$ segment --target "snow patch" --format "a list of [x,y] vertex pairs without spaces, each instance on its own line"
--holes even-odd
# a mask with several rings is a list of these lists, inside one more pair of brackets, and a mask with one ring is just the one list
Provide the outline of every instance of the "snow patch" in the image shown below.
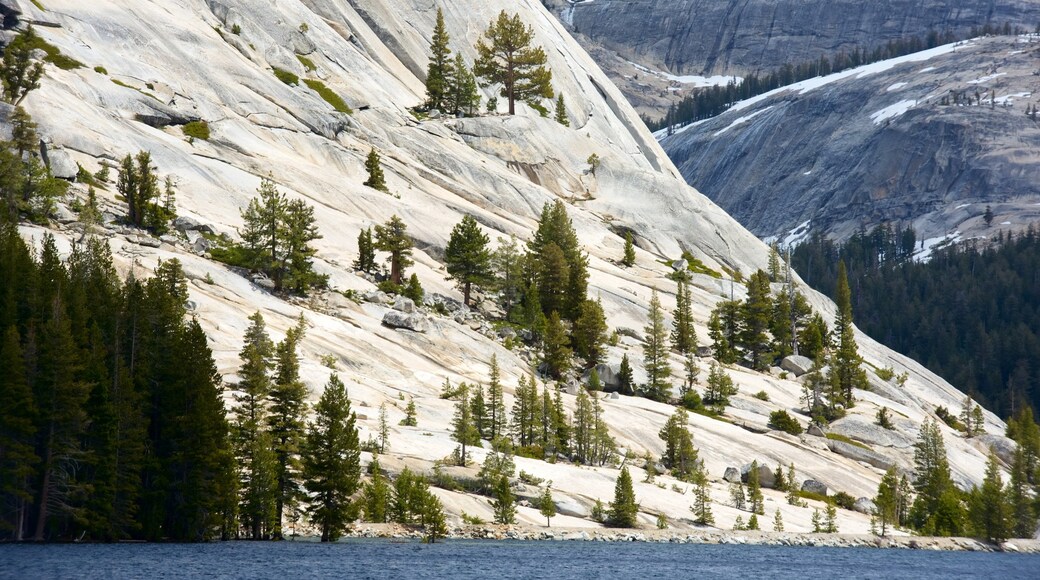
[[739,118],[735,120],[726,127],[716,132],[714,136],[719,136],[738,125],[745,123],[757,116],[773,108],[773,106],[771,105]]
[[936,70],[936,67],[927,67],[919,70],[917,73],[925,73],[930,72]]
[[698,75],[675,75],[662,71],[655,70],[631,61],[626,61],[640,71],[674,82],[687,85],[692,85],[696,88],[700,88],[716,86],[725,86],[731,83],[738,85],[743,81],[742,77],[733,76],[717,75],[706,77]]
[[916,262],[923,263],[929,261],[934,251],[955,243],[961,240],[961,232],[955,231],[954,233],[943,236],[930,238],[923,240],[920,247],[913,254],[912,259]]
[[886,90],[886,92],[890,92],[897,91],[907,86],[909,84],[906,82],[898,82],[889,86]]
[[1011,222],[1009,221],[1004,221],[999,225],[1011,225]]
[[917,105],[918,100],[903,100],[880,110],[870,115],[871,119],[875,125],[879,125],[890,119],[898,117]]
[[1016,98],[1027,98],[1031,96],[1031,92],[1020,92],[998,97],[994,99],[990,99],[994,105],[1013,105]]
[[812,171],[813,170],[810,170],[805,172],[802,174],[806,176],[811,175]]
[[800,224],[788,232],[779,243],[780,246],[786,248],[793,248],[805,240],[809,235],[811,228],[811,219],[809,219]]
[[955,207],[955,209],[962,209],[970,206],[973,204],[968,203],[966,204],[961,204]]
[[981,84],[986,83],[1006,74],[1006,73],[1001,72],[992,74],[969,81],[968,80],[968,84]]

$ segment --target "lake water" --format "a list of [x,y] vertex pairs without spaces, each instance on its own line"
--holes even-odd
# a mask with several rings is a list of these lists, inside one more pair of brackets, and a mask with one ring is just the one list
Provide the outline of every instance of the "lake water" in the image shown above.
[[134,578],[151,579],[182,578],[267,578],[424,579],[429,578],[578,580],[607,578],[679,580],[689,578],[708,580],[783,578],[880,579],[910,578],[916,580],[961,578],[1040,579],[1040,556],[1036,555],[870,549],[807,548],[758,546],[588,542],[452,541],[430,545],[373,540],[353,540],[328,546],[311,542],[258,543],[230,542],[195,545],[177,544],[58,545],[0,545],[0,578],[29,579],[75,578],[92,579]]

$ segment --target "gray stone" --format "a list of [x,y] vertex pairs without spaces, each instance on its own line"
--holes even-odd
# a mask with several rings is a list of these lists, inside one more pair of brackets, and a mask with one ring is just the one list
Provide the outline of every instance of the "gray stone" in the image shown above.
[[166,234],[168,235],[163,235],[159,238],[161,242],[170,245],[174,245],[174,246],[178,244],[180,240],[175,236],[170,235]]
[[78,216],[62,203],[56,203],[52,216],[58,223],[67,224],[78,221]]
[[182,232],[198,230],[201,225],[199,221],[194,218],[187,216],[179,216],[173,220],[173,224],[174,228]]
[[894,461],[887,457],[873,450],[867,449],[838,440],[826,439],[828,448],[833,452],[855,461],[863,462],[878,468],[886,470],[895,465]]
[[732,483],[736,483],[741,481],[741,472],[735,467],[727,467],[724,474],[723,479],[728,482]]
[[915,441],[897,431],[886,429],[856,416],[849,416],[833,422],[828,426],[830,431],[870,445],[903,449],[907,449],[913,446]]
[[391,328],[400,329],[406,329],[416,332],[425,333],[428,329],[428,323],[426,317],[419,313],[413,313],[409,314],[396,310],[389,310],[384,316],[382,320],[382,324]]
[[812,360],[807,357],[796,355],[791,355],[784,358],[781,362],[781,368],[793,374],[797,377],[801,376],[811,371],[814,364]]
[[971,444],[983,453],[989,453],[992,448],[999,459],[1009,466],[1014,462],[1014,456],[1018,446],[1016,442],[1004,436],[995,434],[984,433],[975,437],[970,440]]
[[426,302],[432,306],[440,305],[447,312],[451,314],[459,312],[468,312],[469,310],[462,302],[453,298],[437,293],[432,293],[427,295]]
[[602,387],[604,391],[616,391],[621,387],[619,372],[620,368],[620,364],[611,364],[601,363],[583,373],[583,379],[587,382],[591,376],[592,370],[597,372]]
[[619,327],[617,330],[618,334],[622,336],[626,336],[634,339],[638,341],[643,341],[642,334],[635,330],[627,327]]
[[826,485],[819,481],[811,479],[806,479],[801,486],[801,490],[804,491],[825,496],[828,494],[828,488]]
[[207,253],[211,249],[212,245],[210,241],[204,237],[198,236],[191,244],[192,249],[195,253],[200,254]]
[[491,300],[486,299],[480,302],[477,306],[477,311],[488,318],[493,319],[500,319],[504,318],[506,313],[498,306],[498,304]]
[[712,356],[712,351],[711,347],[707,346],[698,346],[697,348],[696,355],[701,358],[707,358]]
[[217,235],[218,233],[214,227],[209,224],[200,224],[197,229],[201,232],[212,235]]
[[498,329],[497,334],[500,338],[505,339],[512,339],[517,337],[516,330],[510,326],[503,326]]
[[684,271],[688,269],[688,264],[687,260],[683,259],[679,259],[671,262],[671,267],[676,271]]
[[161,245],[161,240],[148,236],[141,235],[137,239],[137,243],[140,245],[153,248],[159,248]]
[[807,434],[814,437],[825,437],[826,435],[822,428],[816,423],[811,423],[806,431]]
[[78,174],[78,166],[69,153],[63,149],[53,147],[48,149],[41,147],[41,150],[46,151],[45,161],[50,170],[52,175],[57,178],[69,180],[75,180]]
[[365,294],[364,299],[366,302],[380,304],[384,304],[389,302],[389,296],[385,293],[381,291],[373,291]]
[[855,502],[853,508],[854,511],[868,515],[873,515],[876,510],[876,504],[870,498],[864,497],[860,497]]
[[271,290],[275,289],[275,283],[267,277],[262,274],[254,274],[251,279],[257,286]]
[[394,310],[409,314],[416,312],[416,305],[412,299],[402,296],[398,296],[394,302],[393,307]]
[[616,392],[612,392],[608,394],[607,395],[607,399],[610,400],[619,400],[620,398],[619,394]]
[[[759,461],[757,466],[759,483],[762,487],[772,489],[775,485],[775,475],[772,467],[767,462]],[[741,468],[741,480],[747,483],[752,464],[748,463]]]

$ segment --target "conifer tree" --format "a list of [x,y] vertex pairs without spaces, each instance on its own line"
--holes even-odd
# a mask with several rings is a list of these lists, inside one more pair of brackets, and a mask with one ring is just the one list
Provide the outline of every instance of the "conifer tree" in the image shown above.
[[772,307],[772,302],[769,296],[770,289],[769,276],[764,272],[759,270],[750,276],[748,287],[748,296],[741,308],[741,322],[739,336],[739,341],[744,351],[748,363],[754,370],[766,370],[776,355],[769,350],[770,341],[767,332],[770,322]]
[[737,390],[732,379],[726,371],[719,365],[713,361],[710,367],[703,402],[714,410],[714,412],[721,414],[729,403],[729,397],[736,394]]
[[661,305],[655,288],[651,295],[648,324],[644,329],[643,351],[644,355],[644,367],[647,373],[647,382],[643,389],[644,396],[656,401],[665,401],[668,397],[671,386],[667,379],[672,374],[668,359],[667,332],[665,325]]
[[44,66],[42,62],[34,62],[32,58],[33,51],[38,47],[39,39],[31,25],[26,30],[12,39],[5,48],[0,66],[0,78],[3,90],[3,101],[16,106],[22,102],[29,92],[39,88]]
[[591,463],[595,421],[591,399],[586,391],[582,389],[577,393],[573,431],[573,440],[574,462],[582,464],[587,464]]
[[788,486],[786,499],[789,505],[800,505],[800,498],[798,494],[800,490],[800,487],[797,482],[794,463],[792,461],[789,465],[786,478]]
[[741,510],[745,509],[747,500],[743,485],[738,481],[732,483],[730,489],[730,495],[734,508]]
[[515,502],[515,497],[509,484],[509,480],[505,475],[501,475],[494,484],[492,505],[495,516],[495,522],[500,524],[509,525],[515,523],[515,515],[516,511]]
[[689,283],[681,279],[678,284],[676,299],[676,306],[673,317],[671,336],[672,348],[681,354],[695,353],[697,349],[697,337],[692,314],[692,297]]
[[627,353],[624,353],[620,364],[618,376],[619,386],[619,391],[621,394],[630,396],[635,395],[633,371],[630,364]]
[[416,274],[413,272],[409,277],[407,282],[401,290],[401,295],[410,299],[418,305],[422,305],[425,292]]
[[876,508],[874,514],[880,527],[880,534],[883,538],[887,533],[888,528],[898,523],[899,479],[894,466],[887,470],[880,483],[874,501]]
[[274,357],[276,366],[275,375],[269,397],[270,403],[270,414],[267,421],[273,442],[277,465],[277,494],[274,539],[282,539],[281,527],[285,505],[295,501],[300,492],[299,478],[299,453],[304,439],[307,389],[300,376],[298,346],[305,332],[306,322],[301,314],[296,326],[290,328],[285,337],[276,347]]
[[633,488],[633,483],[627,466],[623,466],[616,482],[614,499],[609,505],[609,514],[607,518],[607,526],[620,528],[632,528],[636,526],[638,507]]
[[239,356],[242,361],[242,367],[239,372],[240,380],[235,397],[237,421],[235,427],[237,446],[236,454],[240,465],[242,498],[239,510],[246,533],[254,540],[264,539],[274,531],[277,499],[277,462],[273,450],[273,442],[267,429],[269,414],[268,398],[273,385],[270,373],[274,365],[275,346],[267,334],[265,323],[261,314],[257,312],[250,317],[250,324],[245,335],[245,342]]
[[387,410],[385,402],[380,403],[378,424],[379,446],[379,453],[385,453],[389,446],[389,440],[390,428]]
[[535,444],[537,431],[535,427],[538,403],[536,380],[533,376],[529,379],[522,375],[515,391],[514,403],[512,408],[511,425],[513,439],[519,447],[527,447]]
[[435,25],[430,44],[431,55],[427,69],[426,88],[427,100],[426,105],[428,109],[436,109],[444,111],[446,102],[454,71],[451,59],[451,51],[449,47],[450,37],[447,32],[442,10],[438,7]]
[[117,183],[117,193],[125,199],[128,205],[128,219],[131,224],[137,227],[156,227],[160,225],[156,223],[145,223],[151,207],[155,205],[160,193],[158,185],[158,179],[154,172],[150,153],[146,151],[141,151],[135,156],[127,155],[122,161],[119,168]]
[[563,94],[559,93],[557,96],[555,115],[555,120],[560,124],[569,127],[570,125],[564,100]]
[[424,542],[429,544],[436,543],[437,538],[446,536],[448,532],[442,504],[440,500],[427,489],[425,489],[422,498],[422,519],[425,532]]
[[781,282],[781,275],[780,258],[776,243],[774,242],[769,245],[769,252],[768,273],[770,281],[775,282]]
[[695,523],[702,525],[709,526],[714,524],[714,519],[710,505],[711,501],[709,483],[703,465],[698,464],[693,474],[693,482],[695,486],[693,510],[696,516]]
[[748,500],[750,503],[750,511],[757,514],[764,514],[764,498],[761,489],[757,459],[752,462],[748,477],[747,485],[748,491]]
[[672,475],[678,479],[685,481],[691,481],[698,466],[698,452],[694,445],[688,426],[689,417],[685,409],[678,407],[659,432],[659,437],[665,441],[666,449],[662,458],[664,465],[672,470]]
[[383,170],[381,166],[381,159],[379,153],[372,147],[366,159],[365,166],[368,176],[367,180],[362,184],[368,187],[384,192],[389,192],[388,188],[386,184]]
[[501,85],[500,95],[508,100],[508,114],[515,115],[515,101],[531,102],[543,98],[550,98],[554,96],[551,84],[551,71],[545,67],[547,58],[543,48],[532,46],[534,34],[531,26],[525,26],[518,13],[511,17],[503,10],[490,25],[476,45],[478,56],[474,66],[474,73],[482,79],[482,86]]
[[387,522],[389,515],[389,506],[391,490],[386,478],[382,473],[377,456],[372,459],[368,467],[369,480],[364,487],[361,499],[365,521],[379,523]]
[[313,287],[324,287],[327,281],[327,276],[316,273],[313,268],[313,258],[318,251],[310,244],[314,241],[322,238],[317,228],[314,213],[314,208],[302,200],[292,200],[286,206],[282,222],[284,238],[283,242],[284,254],[278,265],[279,274],[275,278],[281,281],[281,285],[275,287],[299,294],[303,294]]
[[557,311],[554,310],[550,313],[546,327],[542,351],[542,358],[546,374],[557,379],[569,370],[572,352],[569,346],[570,339]]
[[838,533],[839,529],[837,523],[837,507],[832,503],[828,503],[826,508],[825,519],[825,523],[823,529],[823,533]]
[[756,530],[754,531],[760,530],[760,526],[758,520],[758,513],[752,513],[748,520],[746,528],[748,530]]
[[712,311],[708,322],[709,337],[712,341],[712,353],[716,361],[723,364],[732,364],[738,360],[738,352],[736,348],[738,341],[738,323],[740,306],[739,302],[730,300],[721,302]]
[[480,446],[480,434],[475,425],[470,398],[470,386],[463,382],[458,389],[454,416],[452,425],[453,429],[453,439],[459,443],[458,461],[460,466],[465,466],[467,462],[467,446]]
[[496,354],[493,354],[490,362],[488,394],[485,404],[484,416],[488,429],[488,439],[492,441],[507,434],[508,421],[507,421],[499,367]]
[[588,272],[588,257],[582,250],[571,220],[562,201],[558,200],[551,204],[546,203],[543,208],[535,235],[528,244],[530,269],[537,282],[540,304],[546,316],[554,310],[559,311],[561,318],[573,321],[578,316],[580,307],[587,296]]
[[452,68],[453,73],[451,80],[446,110],[455,115],[472,115],[479,109],[481,97],[478,88],[477,82],[473,72],[466,64],[462,54],[457,53]]
[[358,239],[358,257],[353,263],[353,269],[370,274],[375,271],[375,249],[373,244],[371,228],[365,228],[359,232]]
[[376,241],[375,249],[391,253],[387,260],[391,265],[390,280],[397,285],[402,285],[405,269],[413,263],[411,257],[413,244],[406,232],[407,227],[399,217],[394,215],[384,224],[375,226]]
[[469,306],[472,285],[482,287],[493,281],[493,272],[491,266],[491,253],[488,247],[489,239],[471,215],[467,214],[452,230],[445,252],[445,258],[449,279],[455,280],[463,289],[464,304]]
[[321,542],[334,542],[339,538],[352,517],[352,504],[351,497],[357,489],[360,472],[360,448],[355,419],[345,387],[334,372],[315,408],[315,417],[306,438],[303,456],[303,469],[305,485],[310,494],[310,514],[312,521],[321,529]]
[[962,532],[964,515],[959,495],[952,481],[946,451],[939,426],[936,422],[926,419],[921,428],[920,436],[916,444],[914,453],[915,469],[913,485],[918,494],[911,509],[910,517],[915,528],[926,534],[933,535],[956,535]]
[[813,514],[811,520],[813,533],[823,533],[825,529],[822,516],[820,513],[818,508],[814,508]]
[[840,261],[838,268],[838,279],[835,300],[838,311],[835,319],[834,342],[834,352],[831,358],[831,367],[830,376],[832,405],[837,404],[846,408],[853,406],[853,389],[858,388],[862,389],[867,387],[867,380],[865,372],[861,367],[861,360],[855,340],[852,315],[851,294],[848,284],[844,262]]
[[584,300],[579,307],[579,312],[572,329],[571,337],[575,354],[585,361],[586,367],[593,367],[601,361],[604,355],[604,350],[607,340],[607,324],[601,302],[597,300]]
[[410,396],[405,411],[405,418],[399,423],[403,426],[413,427],[417,426],[417,412],[414,398]]
[[17,328],[13,324],[6,329],[0,349],[0,365],[4,370],[0,375],[0,514],[0,534],[11,532],[10,538],[20,542],[28,521],[28,512],[32,499],[30,480],[35,471],[37,460],[34,445],[36,411],[31,390],[27,378],[25,361]]
[[1005,488],[1001,477],[999,464],[995,454],[991,451],[988,461],[985,475],[981,488],[977,487],[970,492],[968,498],[968,517],[973,534],[977,537],[984,538],[991,543],[998,544],[1007,539],[1011,530],[1011,512]]
[[556,509],[551,490],[551,481],[547,482],[542,494],[539,499],[538,506],[541,516],[546,517],[547,527],[550,527],[550,519],[556,515]]
[[774,518],[773,529],[774,532],[784,532],[784,525],[781,512],[778,507],[775,512]]
[[621,262],[623,266],[630,267],[635,264],[636,258],[632,235],[630,231],[626,231],[625,236],[624,253]]

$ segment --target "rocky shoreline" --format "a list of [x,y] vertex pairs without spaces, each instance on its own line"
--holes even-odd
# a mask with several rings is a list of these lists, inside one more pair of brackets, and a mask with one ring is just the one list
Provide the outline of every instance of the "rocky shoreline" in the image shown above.
[[[818,534],[752,531],[698,530],[667,529],[663,530],[630,530],[595,528],[548,528],[521,526],[478,525],[450,528],[446,538],[456,540],[583,541],[672,543],[677,544],[728,544],[764,546],[913,549],[939,551],[956,551],[1040,554],[1040,539],[1013,539],[997,546],[971,538],[953,537],[891,536],[883,538],[871,535],[845,534]],[[357,526],[347,532],[347,538],[377,538],[403,540],[421,540],[424,535],[421,529],[391,524],[366,524]]]

